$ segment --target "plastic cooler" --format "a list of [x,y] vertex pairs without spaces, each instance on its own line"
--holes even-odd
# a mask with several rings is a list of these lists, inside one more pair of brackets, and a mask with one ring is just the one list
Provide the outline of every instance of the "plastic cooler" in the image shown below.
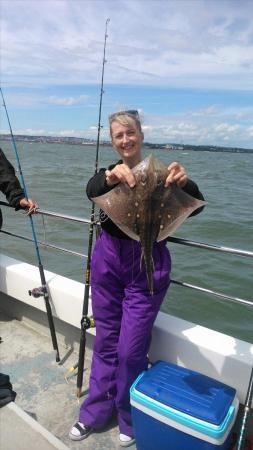
[[228,450],[231,444],[232,429],[237,413],[239,404],[235,389],[216,380],[191,370],[159,360],[154,366],[139,376],[130,389],[130,397],[132,408],[132,416],[137,449],[142,450],[209,450],[213,449]]

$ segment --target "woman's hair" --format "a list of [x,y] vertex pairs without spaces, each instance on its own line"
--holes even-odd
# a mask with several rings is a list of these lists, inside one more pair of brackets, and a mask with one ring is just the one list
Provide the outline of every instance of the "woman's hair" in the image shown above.
[[131,126],[133,121],[134,121],[136,125],[138,130],[142,133],[142,131],[140,119],[139,114],[137,110],[128,110],[126,111],[120,111],[112,114],[109,116],[110,134],[111,132],[111,126],[112,122],[116,121],[117,122],[124,126]]

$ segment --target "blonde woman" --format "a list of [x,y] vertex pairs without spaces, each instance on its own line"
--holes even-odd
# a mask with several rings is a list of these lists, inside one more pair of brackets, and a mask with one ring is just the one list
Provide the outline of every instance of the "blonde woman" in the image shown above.
[[[153,250],[154,270],[153,276],[154,294],[150,295],[145,271],[140,271],[140,260],[141,250],[140,243],[130,238],[115,225],[104,212],[100,210],[100,215],[102,231],[96,242],[91,261],[91,281],[93,313],[96,325],[96,333],[89,387],[89,394],[81,406],[79,420],[72,428],[69,435],[72,440],[83,440],[93,431],[102,429],[116,412],[119,426],[119,441],[121,446],[126,447],[134,444],[134,435],[132,426],[129,389],[132,383],[143,370],[147,369],[148,363],[147,356],[151,340],[152,327],[170,283],[171,258],[165,241],[155,242]],[[128,183],[131,188],[135,185],[135,179],[131,170],[135,166],[142,160],[141,150],[144,137],[137,111],[123,111],[111,115],[109,119],[112,144],[121,158],[118,162],[107,169],[101,169],[87,184],[87,194],[90,199],[101,195],[109,191],[120,182]],[[179,163],[174,162],[168,166],[168,175],[165,185],[174,182],[188,193],[199,199],[204,199],[196,184],[188,178],[186,171]]]

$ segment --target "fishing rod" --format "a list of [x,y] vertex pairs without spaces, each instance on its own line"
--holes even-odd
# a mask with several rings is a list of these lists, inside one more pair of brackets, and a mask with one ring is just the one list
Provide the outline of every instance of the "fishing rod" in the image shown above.
[[[74,366],[74,371],[76,367],[78,367],[77,378],[77,397],[80,398],[83,380],[83,375],[85,355],[86,339],[86,330],[95,325],[93,319],[88,317],[89,292],[90,288],[90,268],[92,248],[93,238],[94,225],[95,221],[95,205],[92,201],[90,224],[89,230],[88,253],[85,276],[85,284],[83,306],[81,322],[81,331],[80,338],[79,351],[78,366]],[[110,20],[108,17],[105,24],[104,47],[103,52],[102,73],[100,95],[99,113],[98,122],[98,127],[96,147],[95,168],[94,174],[96,174],[98,170],[98,158],[100,138],[101,122],[101,116],[102,104],[104,89],[103,91],[104,77],[104,69],[106,61],[105,56],[106,51],[107,31],[107,27]]]
[[252,401],[253,399],[253,366],[252,368],[249,383],[246,398],[241,425],[239,436],[236,448],[236,450],[242,450],[245,448],[246,438],[246,433],[248,421],[250,417]]
[[[57,341],[54,323],[53,319],[52,312],[49,300],[49,295],[46,283],[45,275],[38,246],[38,242],[36,234],[35,227],[32,216],[30,214],[29,217],[32,231],[33,241],[34,243],[38,261],[38,266],[40,275],[41,283],[42,284],[39,288],[35,288],[29,291],[29,295],[30,295],[36,298],[43,296],[44,298],[50,331],[53,347],[55,354],[56,362],[60,361],[59,351]],[[18,151],[12,129],[8,112],[3,93],[1,86],[0,88],[1,94],[6,115],[10,131],[13,146],[16,157],[17,162],[21,180],[22,187],[24,191],[25,197],[28,201],[28,193],[22,170],[19,156]]]

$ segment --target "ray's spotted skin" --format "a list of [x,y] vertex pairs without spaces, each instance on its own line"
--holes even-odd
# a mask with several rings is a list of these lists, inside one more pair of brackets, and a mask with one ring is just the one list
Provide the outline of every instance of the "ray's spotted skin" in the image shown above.
[[[176,230],[194,210],[204,205],[204,202],[193,197],[185,192],[174,182],[172,183],[167,181],[170,175],[167,168],[151,155],[136,166],[131,170],[131,174],[127,172],[128,179],[131,183],[122,182],[115,187],[109,192],[101,196],[92,199],[111,219],[121,230],[131,238],[136,240],[140,240],[142,249],[141,262],[141,269],[145,268],[150,292],[153,294],[153,288],[152,275],[154,268],[152,252],[154,242],[164,240]],[[184,175],[181,175],[182,180]]]

